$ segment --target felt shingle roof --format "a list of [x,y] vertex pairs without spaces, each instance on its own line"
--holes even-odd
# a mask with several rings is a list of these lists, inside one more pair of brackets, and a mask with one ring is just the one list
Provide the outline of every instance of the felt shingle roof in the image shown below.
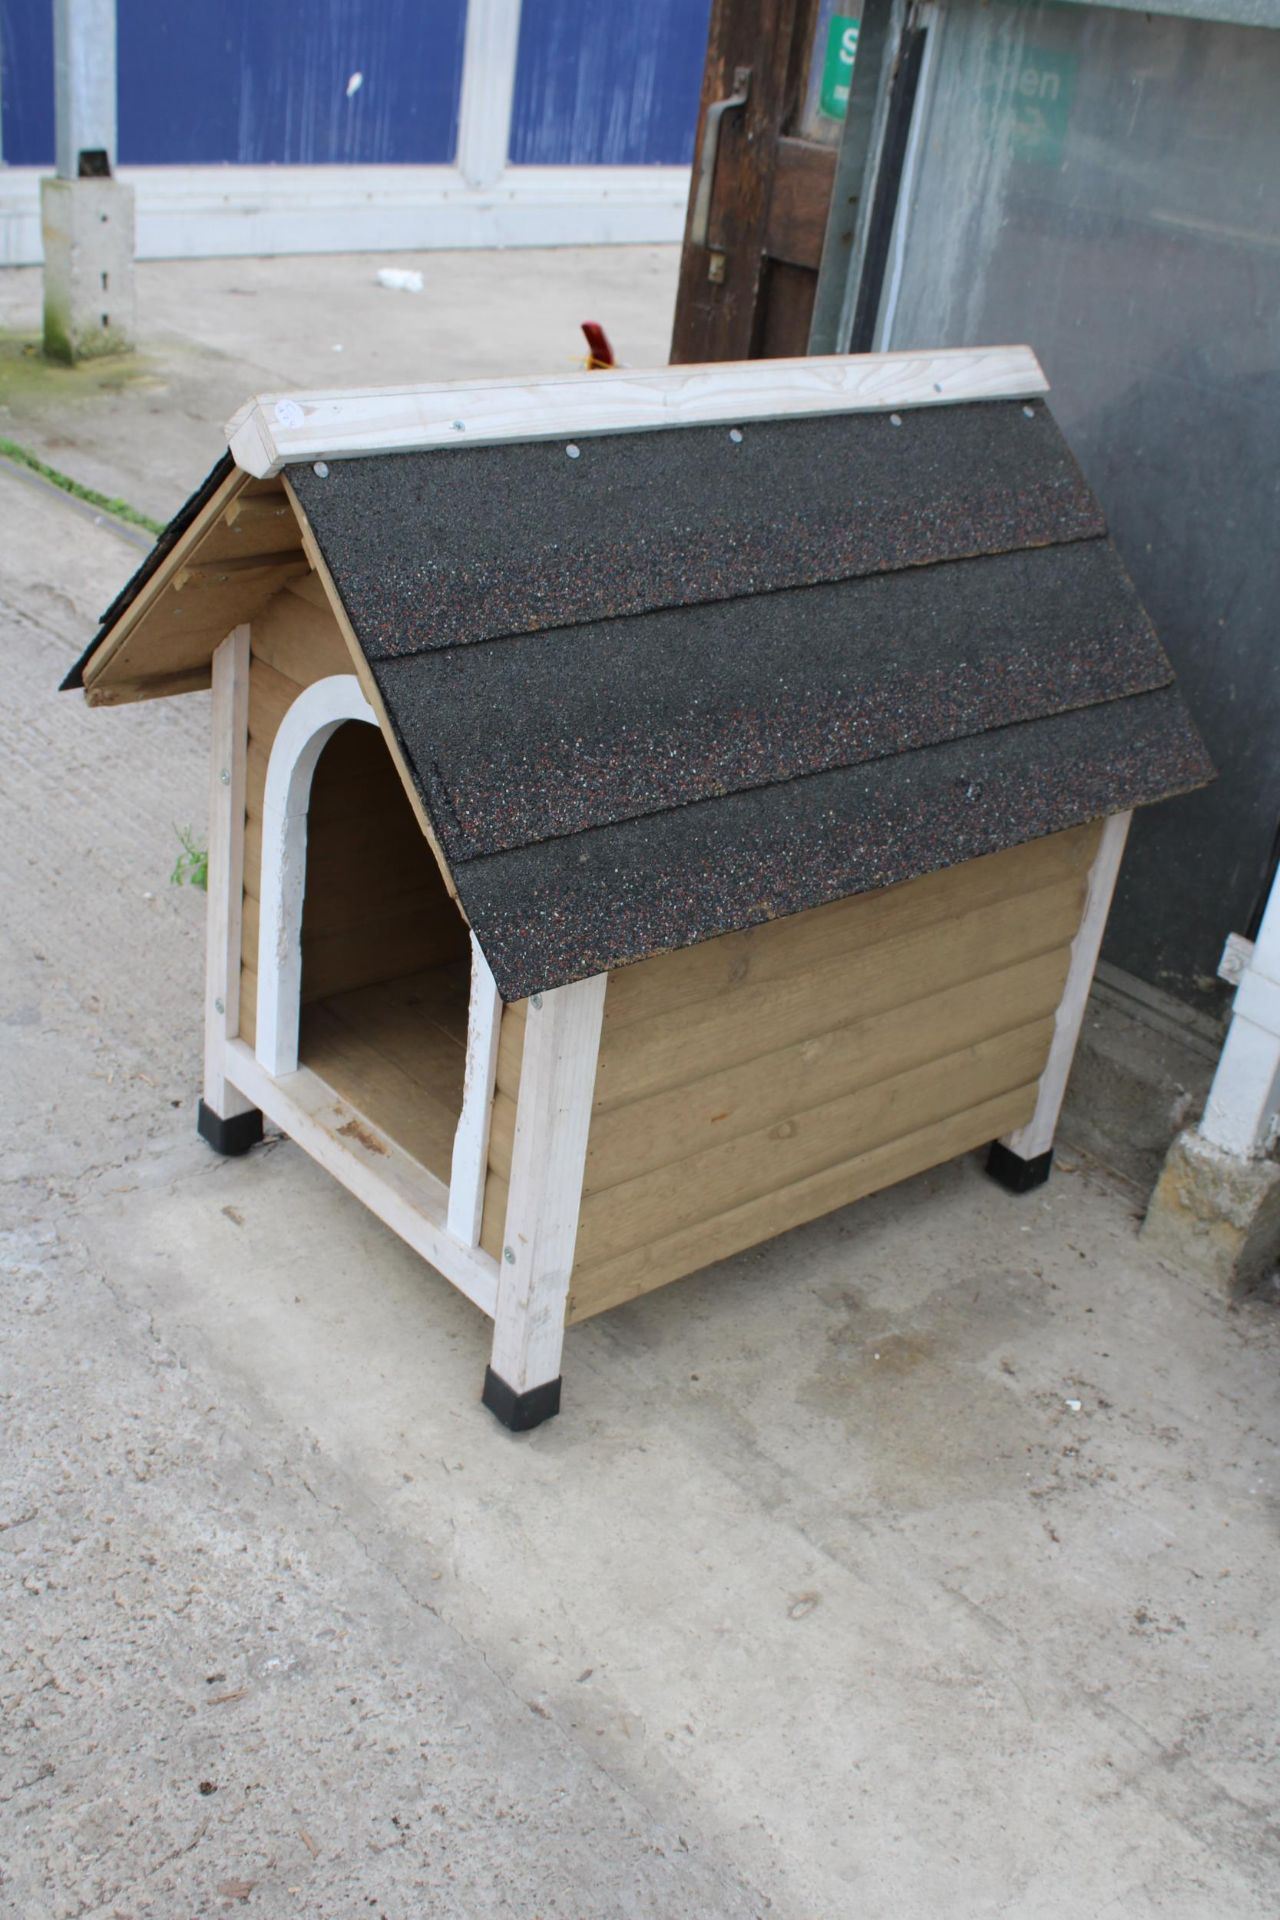
[[378,688],[472,926],[506,1000],[939,868],[1201,785],[1213,770],[1086,482],[1043,402],[992,402],[694,427],[353,458],[286,469]]

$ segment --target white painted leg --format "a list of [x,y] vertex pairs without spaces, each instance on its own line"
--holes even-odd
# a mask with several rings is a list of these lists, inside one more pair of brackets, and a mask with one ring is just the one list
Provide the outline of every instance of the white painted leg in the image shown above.
[[212,743],[207,882],[208,911],[204,1035],[204,1087],[198,1122],[200,1134],[221,1153],[241,1153],[261,1138],[261,1113],[226,1078],[226,1048],[238,1034],[243,885],[243,860],[248,716],[250,629],[245,625],[235,628],[217,648],[212,659]]
[[532,1427],[558,1411],[564,1319],[575,1248],[607,975],[597,976],[529,999],[491,1363],[486,1376],[483,1400],[504,1424],[516,1431]]
[[1088,879],[1083,914],[1073,943],[1067,979],[1055,1018],[1055,1031],[1031,1121],[993,1144],[987,1170],[1006,1187],[1021,1193],[1041,1184],[1048,1179],[1056,1130],[1130,824],[1131,812],[1108,817]]

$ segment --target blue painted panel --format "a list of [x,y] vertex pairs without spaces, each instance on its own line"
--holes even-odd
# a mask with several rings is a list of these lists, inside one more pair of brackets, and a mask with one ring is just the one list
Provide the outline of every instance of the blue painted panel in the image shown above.
[[681,164],[691,159],[708,28],[710,0],[651,0],[640,6],[605,0],[523,0],[509,158],[516,164]]
[[0,0],[0,68],[2,72],[0,103],[3,125],[3,159],[11,165],[52,166],[54,161],[53,53],[52,0]]
[[[455,145],[466,0],[268,0],[233,0],[211,7],[203,0],[119,0],[120,159],[125,164],[211,163],[443,163],[453,159]],[[359,72],[363,83],[348,97],[348,83]]]
[[[466,0],[268,0],[221,0],[118,0],[119,159],[123,164],[294,163],[448,163],[455,153]],[[4,149],[10,164],[51,164],[53,157],[51,0],[0,0],[4,58]],[[348,84],[358,72],[362,83],[348,96]]]

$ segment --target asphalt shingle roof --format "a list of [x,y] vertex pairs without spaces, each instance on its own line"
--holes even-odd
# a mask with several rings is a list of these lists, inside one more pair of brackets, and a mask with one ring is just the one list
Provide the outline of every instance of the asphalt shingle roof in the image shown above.
[[369,457],[287,470],[375,678],[473,927],[507,999],[938,868],[1200,785],[1213,770],[1172,682],[1172,671],[1108,537],[1102,512],[1045,405],[1016,401],[601,436],[570,447],[550,441]]

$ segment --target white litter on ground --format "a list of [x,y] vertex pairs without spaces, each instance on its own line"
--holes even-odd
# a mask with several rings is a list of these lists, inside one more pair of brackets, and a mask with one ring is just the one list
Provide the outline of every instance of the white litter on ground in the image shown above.
[[420,271],[388,268],[378,269],[376,277],[378,284],[388,289],[416,293],[423,291],[423,279]]

